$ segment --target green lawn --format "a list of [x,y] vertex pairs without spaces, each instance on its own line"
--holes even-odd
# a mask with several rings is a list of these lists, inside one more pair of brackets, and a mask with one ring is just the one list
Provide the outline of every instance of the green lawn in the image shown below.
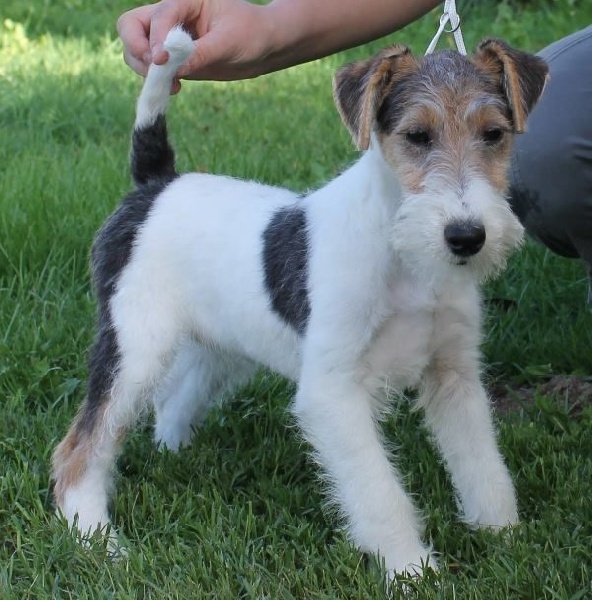
[[[117,16],[130,5],[122,0],[91,1],[3,0],[0,9],[0,517],[0,598],[198,598],[231,599],[380,598],[383,581],[378,567],[348,544],[333,513],[326,508],[316,473],[287,411],[294,386],[265,372],[222,407],[214,410],[193,445],[176,455],[154,450],[148,425],[131,436],[120,462],[113,521],[127,538],[128,557],[110,562],[99,540],[84,549],[53,514],[49,485],[49,459],[83,396],[94,314],[87,269],[88,250],[95,230],[130,186],[126,161],[135,100],[141,81],[124,66],[113,26]],[[556,374],[592,375],[592,313],[585,307],[586,279],[581,264],[559,258],[530,243],[513,261],[505,276],[489,286],[484,354],[488,380],[508,398],[518,388],[534,389],[534,400],[523,401],[518,410],[498,414],[501,445],[516,480],[522,524],[506,538],[468,530],[457,521],[450,484],[422,429],[420,416],[401,403],[385,425],[387,438],[400,450],[395,459],[426,518],[427,535],[441,554],[442,571],[410,585],[410,598],[589,599],[592,593],[592,408],[571,393],[545,394],[535,390]],[[169,122],[181,168],[227,173],[306,190],[323,182],[356,157],[331,101],[331,75],[338,65],[386,43],[382,41],[321,61],[249,82],[185,84],[183,93],[173,101]],[[493,34],[531,51],[592,22],[592,3],[581,1],[495,3],[465,2],[463,27],[468,47]],[[392,37],[422,53],[436,29],[437,13]]]

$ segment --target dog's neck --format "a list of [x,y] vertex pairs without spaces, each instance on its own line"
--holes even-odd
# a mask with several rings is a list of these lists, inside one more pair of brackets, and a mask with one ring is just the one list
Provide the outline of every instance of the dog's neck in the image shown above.
[[326,188],[332,188],[332,196],[341,204],[346,203],[351,205],[353,211],[360,210],[365,219],[371,218],[371,213],[376,212],[382,220],[387,221],[392,218],[400,206],[403,196],[403,190],[392,170],[384,160],[377,141],[373,139],[369,149],[363,153],[357,161],[336,178],[327,184]]
[[384,158],[378,141],[373,133],[371,140],[370,147],[361,157],[358,162],[374,191],[377,200],[386,202],[391,209],[396,210],[399,206],[402,200],[404,193],[400,183],[397,178],[392,169],[387,163]]

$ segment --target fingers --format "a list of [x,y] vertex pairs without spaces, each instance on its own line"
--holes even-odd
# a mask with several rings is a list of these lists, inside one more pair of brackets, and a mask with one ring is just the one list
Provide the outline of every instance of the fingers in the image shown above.
[[178,78],[228,80],[249,77],[260,73],[254,66],[259,62],[250,58],[253,53],[256,59],[262,53],[247,33],[258,26],[261,21],[257,6],[245,3],[213,4],[208,0],[162,0],[155,4],[139,7],[124,14],[118,20],[117,29],[124,46],[124,59],[127,65],[140,75],[146,76],[151,63],[162,65],[168,61],[168,55],[163,46],[166,36],[173,27],[180,24],[195,37],[195,49],[188,61],[177,73],[177,79],[172,88],[172,93],[177,93],[180,89]]
[[215,34],[209,33],[207,39],[203,38],[194,43],[195,49],[193,53],[185,64],[178,69],[177,74],[178,78],[193,79],[199,79],[199,72],[208,61],[208,46],[209,36],[213,36]]
[[191,34],[192,25],[197,21],[202,7],[202,0],[164,0],[156,6],[151,19],[149,33],[149,45],[153,60],[157,64],[164,64],[168,59],[168,55],[163,49],[163,43],[169,31],[175,26],[179,24],[185,25]]
[[248,68],[239,66],[235,70],[233,67],[236,60],[236,50],[229,40],[233,37],[228,35],[227,30],[212,30],[194,42],[195,50],[184,65],[179,68],[177,74],[178,78],[197,80],[230,80],[242,78],[249,75],[241,74],[242,69],[247,74]]
[[131,68],[140,75],[145,76],[152,59],[149,42],[150,21],[154,6],[150,5],[136,8],[121,15],[117,22],[117,27],[118,33],[124,45],[124,59],[126,63]]
[[124,59],[127,65],[140,75],[145,76],[151,63],[160,64],[167,63],[168,55],[162,47],[166,36],[172,27],[180,23],[187,24],[194,24],[200,12],[203,0],[164,0],[158,3],[139,7],[126,12],[118,19],[117,26],[118,33],[124,45]]

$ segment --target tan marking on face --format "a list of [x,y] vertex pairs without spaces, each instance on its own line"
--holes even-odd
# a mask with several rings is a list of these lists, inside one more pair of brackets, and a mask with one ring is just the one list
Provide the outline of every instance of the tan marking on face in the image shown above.
[[[478,81],[468,81],[462,86],[441,85],[434,89],[427,88],[411,95],[412,99],[396,125],[394,131],[378,136],[384,156],[395,172],[404,187],[412,193],[419,193],[424,190],[428,176],[440,175],[462,192],[468,178],[478,176],[487,180],[501,194],[507,187],[507,169],[511,146],[511,125],[504,111],[505,107],[499,97],[483,92]],[[407,134],[418,131],[428,133],[431,143],[425,146],[415,145],[406,138]],[[503,137],[498,143],[488,143],[484,138],[490,130],[501,130]]]
[[503,137],[500,142],[490,145],[480,143],[480,152],[474,154],[478,171],[483,173],[493,188],[502,193],[506,190],[508,185],[507,172],[513,140],[512,125],[499,107],[492,104],[469,107],[465,119],[468,130],[472,132],[474,137],[482,138],[484,133],[494,130],[502,130]]

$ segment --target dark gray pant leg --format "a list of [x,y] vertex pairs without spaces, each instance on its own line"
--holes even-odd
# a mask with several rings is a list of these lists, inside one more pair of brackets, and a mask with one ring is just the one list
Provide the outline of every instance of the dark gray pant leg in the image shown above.
[[592,26],[553,43],[539,53],[549,64],[551,77],[539,103],[528,118],[528,132],[516,137],[511,172],[510,202],[530,235],[560,255],[582,259],[588,268],[592,269]]

